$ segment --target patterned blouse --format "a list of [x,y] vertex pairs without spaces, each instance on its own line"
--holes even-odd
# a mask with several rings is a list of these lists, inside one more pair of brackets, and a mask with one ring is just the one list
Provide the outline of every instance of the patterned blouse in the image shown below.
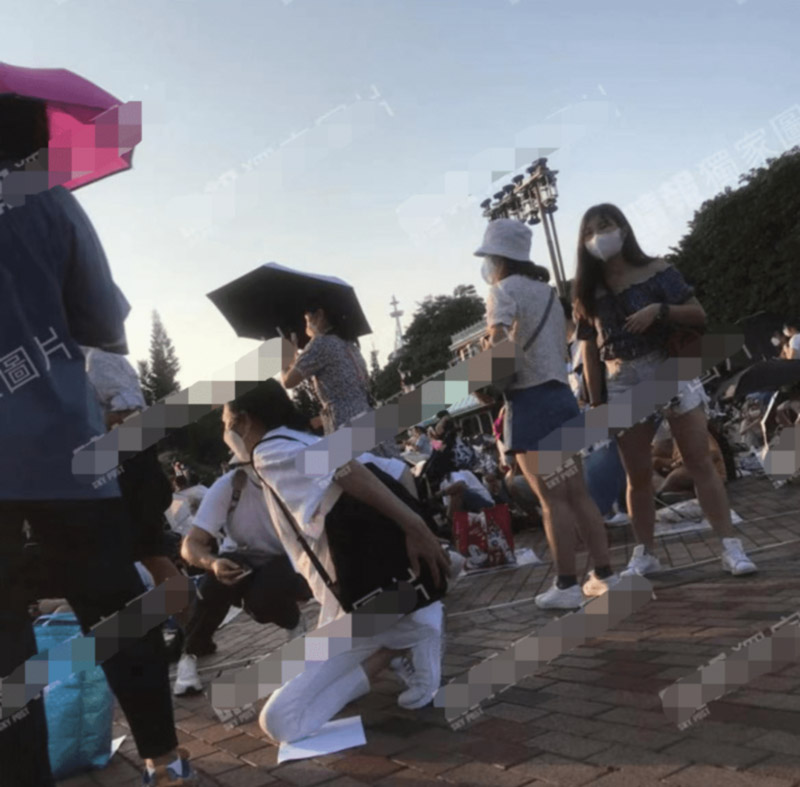
[[605,362],[617,359],[628,361],[664,349],[670,331],[669,327],[656,324],[642,334],[633,334],[625,330],[625,321],[630,315],[651,304],[681,305],[694,296],[694,289],[688,285],[679,271],[671,265],[646,280],[631,285],[616,295],[604,289],[598,294],[596,304],[597,315],[592,321],[578,320],[577,338],[581,340],[591,340],[599,337],[598,345],[600,360]]
[[368,392],[369,378],[366,364],[357,347],[332,333],[314,337],[298,357],[294,367],[306,378],[313,377],[316,391],[323,406],[322,417],[325,435],[333,433],[341,426],[355,417],[371,409]]

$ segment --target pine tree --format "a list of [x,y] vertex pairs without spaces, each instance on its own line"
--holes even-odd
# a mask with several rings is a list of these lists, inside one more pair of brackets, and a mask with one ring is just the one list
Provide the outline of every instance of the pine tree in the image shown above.
[[166,331],[157,311],[153,311],[149,362],[139,360],[138,365],[140,380],[146,402],[150,405],[179,390],[180,386],[177,380],[177,375],[180,369],[180,365],[175,352],[174,346]]

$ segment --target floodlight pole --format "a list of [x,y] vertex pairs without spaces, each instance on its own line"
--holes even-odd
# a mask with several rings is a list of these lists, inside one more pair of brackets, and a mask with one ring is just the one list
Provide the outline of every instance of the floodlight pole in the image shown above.
[[566,288],[565,283],[554,243],[553,236],[548,220],[551,216],[543,203],[539,182],[534,182],[534,189],[545,234],[552,266],[556,282],[556,286],[559,296],[566,297]]

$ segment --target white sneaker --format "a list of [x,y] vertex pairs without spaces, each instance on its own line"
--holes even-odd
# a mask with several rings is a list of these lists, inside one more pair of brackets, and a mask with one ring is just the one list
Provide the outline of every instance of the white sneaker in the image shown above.
[[630,520],[627,514],[621,512],[617,512],[604,520],[606,525],[612,527],[621,527],[630,524]]
[[466,557],[455,551],[448,549],[448,551],[450,558],[450,568],[449,572],[448,585],[451,586],[455,583],[460,576],[467,562]]
[[203,686],[197,671],[197,657],[189,654],[183,654],[180,659],[177,666],[177,676],[173,688],[173,695],[179,696],[191,693],[199,693],[203,691]]
[[662,567],[658,558],[654,555],[645,552],[645,545],[639,545],[634,548],[632,556],[626,569],[621,572],[621,576],[629,576],[635,574],[645,576],[662,571]]
[[605,579],[601,579],[597,577],[594,571],[590,571],[589,578],[582,587],[583,594],[588,597],[598,597],[604,595],[612,587],[620,581],[620,576],[615,573]]
[[560,589],[557,585],[557,580],[555,580],[551,588],[547,591],[535,597],[535,603],[541,609],[576,609],[581,607],[584,602],[581,586],[577,583],[571,587],[566,589]]
[[740,539],[736,538],[723,538],[722,543],[724,550],[721,557],[722,566],[724,570],[735,576],[745,575],[754,573],[758,570],[754,563],[750,560],[744,551]]
[[431,703],[441,684],[441,666],[443,651],[441,633],[437,631],[428,636],[411,648],[411,671],[404,667],[400,678],[407,683],[408,688],[398,696],[398,705],[403,708],[411,710],[419,709]]
[[414,672],[413,664],[409,656],[406,655],[393,658],[390,662],[390,667],[395,674],[408,689],[411,685],[413,680]]

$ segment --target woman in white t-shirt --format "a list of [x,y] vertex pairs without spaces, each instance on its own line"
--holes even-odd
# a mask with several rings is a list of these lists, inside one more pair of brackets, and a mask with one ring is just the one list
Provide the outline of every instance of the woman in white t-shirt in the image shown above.
[[[260,484],[250,467],[239,467],[218,478],[205,495],[193,520],[193,524],[182,546],[182,557],[191,565],[207,570],[198,587],[197,599],[186,627],[184,651],[178,664],[173,693],[178,696],[203,689],[196,667],[197,658],[217,651],[212,636],[223,622],[232,605],[240,606],[259,624],[271,623],[288,630],[290,640],[303,631],[300,604],[311,599],[312,593],[307,583],[291,563],[271,521]],[[214,553],[214,547],[224,529],[225,536],[218,555]]]
[[[280,499],[280,506],[271,493],[267,497],[268,507],[284,547],[322,605],[320,627],[345,614],[306,552],[281,507],[288,511],[322,567],[335,582],[336,574],[324,524],[344,494],[371,507],[377,514],[395,522],[405,534],[408,558],[417,577],[422,563],[428,566],[436,586],[447,580],[449,558],[422,518],[404,503],[357,460],[318,479],[297,470],[298,454],[319,439],[305,431],[306,424],[276,380],[269,380],[224,406],[225,440],[239,460],[252,457],[258,475]],[[294,741],[314,733],[346,705],[370,690],[370,680],[406,649],[410,649],[413,672],[408,679],[408,689],[399,696],[398,703],[406,709],[420,708],[431,702],[441,680],[443,606],[439,600],[399,619],[389,630],[378,635],[354,641],[350,649],[322,661],[309,662],[303,672],[273,693],[258,719],[263,730],[275,741]]]
[[[507,454],[514,454],[521,470],[542,504],[546,534],[557,568],[557,577],[550,589],[534,599],[540,608],[570,609],[581,606],[585,597],[601,596],[620,579],[612,572],[606,533],[601,513],[588,494],[577,456],[574,461],[577,465],[553,480],[539,473],[539,442],[581,413],[567,381],[565,316],[552,287],[548,286],[549,272],[530,261],[531,231],[524,223],[511,219],[497,219],[489,223],[482,245],[474,254],[484,258],[483,277],[491,287],[487,303],[487,321],[493,345],[508,338],[524,347],[514,381],[507,390],[503,442]],[[583,586],[579,585],[576,569],[576,551],[579,532],[596,566]]]

